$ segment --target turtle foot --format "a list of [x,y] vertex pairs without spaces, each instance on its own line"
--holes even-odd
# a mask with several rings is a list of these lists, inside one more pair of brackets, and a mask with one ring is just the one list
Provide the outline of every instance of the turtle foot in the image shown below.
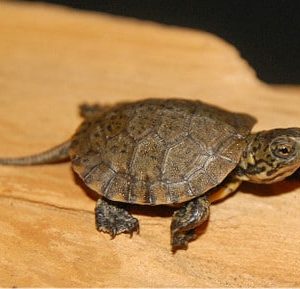
[[119,207],[115,204],[111,203],[108,203],[106,200],[100,199],[97,202],[95,210],[96,220],[96,224],[97,230],[105,232],[110,234],[112,238],[119,234],[124,233],[128,233],[132,236],[133,232],[139,232],[139,224],[138,220],[131,215],[128,211],[123,208]]
[[210,204],[205,195],[194,199],[190,201],[183,206],[181,208],[174,212],[171,225],[171,243],[173,252],[179,249],[187,249],[189,242],[197,238],[196,228],[202,224],[206,221],[209,215],[209,208]]

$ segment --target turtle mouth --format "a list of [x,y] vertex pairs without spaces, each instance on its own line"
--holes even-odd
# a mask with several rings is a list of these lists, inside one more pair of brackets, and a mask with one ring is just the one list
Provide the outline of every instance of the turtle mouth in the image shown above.
[[262,172],[254,177],[252,175],[252,179],[255,179],[255,182],[260,183],[270,184],[273,183],[280,181],[291,175],[300,167],[300,163],[295,163],[297,164],[292,165],[287,168],[287,167],[278,168],[267,171]]

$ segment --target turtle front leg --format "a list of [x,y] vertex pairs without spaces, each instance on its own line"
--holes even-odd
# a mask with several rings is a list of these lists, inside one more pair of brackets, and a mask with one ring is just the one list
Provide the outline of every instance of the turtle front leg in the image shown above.
[[242,182],[241,180],[233,178],[227,182],[221,187],[216,190],[212,190],[212,191],[208,198],[211,204],[212,203],[221,200],[225,198],[231,194],[235,192]]
[[210,203],[205,195],[194,199],[190,201],[183,206],[181,208],[174,212],[172,219],[171,226],[171,241],[172,249],[174,252],[178,249],[187,249],[188,243],[189,241],[194,240],[197,236],[195,229],[206,221],[209,215],[209,209]]
[[95,209],[96,223],[97,230],[105,232],[110,234],[114,238],[118,234],[124,233],[128,233],[132,235],[134,231],[139,232],[139,224],[138,220],[131,215],[128,211],[123,208],[119,207],[116,203],[110,202],[101,198],[97,201]]

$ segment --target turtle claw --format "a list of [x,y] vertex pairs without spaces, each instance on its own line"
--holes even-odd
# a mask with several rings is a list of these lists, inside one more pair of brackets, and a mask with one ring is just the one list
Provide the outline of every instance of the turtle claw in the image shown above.
[[189,242],[197,238],[197,235],[194,229],[193,229],[186,232],[177,232],[172,234],[171,244],[172,246],[172,252],[175,253],[176,253],[177,250],[181,249],[183,250],[187,250]]
[[112,240],[116,237],[117,233],[115,228],[111,228],[111,231],[106,230],[106,231],[103,229],[105,228],[99,227],[97,225],[97,230],[105,232],[109,233],[111,237],[111,241]]
[[130,215],[128,211],[112,203],[110,203],[100,198],[97,202],[95,210],[96,220],[96,226],[98,231],[102,231],[110,234],[112,240],[117,235],[123,233],[129,233],[131,238],[134,231],[139,232],[139,223],[137,219]]
[[139,234],[140,233],[138,220],[134,218],[137,222],[137,223],[134,228],[134,229],[129,232],[130,236],[130,238],[132,238],[134,231],[138,236]]

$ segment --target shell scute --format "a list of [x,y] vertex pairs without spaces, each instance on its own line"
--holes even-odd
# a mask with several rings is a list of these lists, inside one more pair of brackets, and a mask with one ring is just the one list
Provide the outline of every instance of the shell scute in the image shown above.
[[90,169],[88,173],[86,173],[83,177],[84,182],[92,189],[98,192],[100,191],[104,193],[109,185],[112,179],[115,177],[116,173],[108,166],[103,163],[100,164],[95,166]]
[[121,173],[127,173],[132,157],[134,152],[135,142],[126,132],[122,132],[109,141],[108,141],[106,147],[102,149],[104,159],[108,164],[109,162],[112,169]]
[[199,192],[206,192],[207,190],[207,188],[211,188],[215,187],[218,183],[216,178],[214,177],[216,176],[207,175],[207,173],[203,170],[198,170],[190,177],[189,184],[192,191],[194,195],[199,195]]
[[159,112],[154,105],[150,105],[146,107],[145,106],[141,106],[137,107],[134,111],[134,115],[128,124],[128,126],[127,130],[129,134],[132,138],[136,140],[140,140],[144,138],[151,133],[155,133],[160,122],[160,117]]
[[110,181],[108,185],[103,193],[103,195],[109,199],[113,199],[112,200],[124,202],[125,201],[130,202],[134,202],[136,198],[137,197],[133,194],[132,194],[130,189],[131,185],[130,179],[126,175],[120,174],[116,174]]
[[146,203],[150,204],[155,202],[156,198],[155,199],[155,195],[151,194],[150,189],[149,191],[148,183],[144,181],[138,180],[134,182],[132,182],[131,189],[131,193],[136,196],[136,201],[139,203]]
[[167,203],[165,204],[171,203],[171,199],[169,193],[168,187],[167,184],[161,181],[156,181],[158,182],[155,182],[151,185],[150,186],[149,190],[151,195],[155,197],[156,203],[161,203],[159,204]]
[[142,180],[152,182],[161,178],[161,162],[165,153],[166,148],[164,144],[161,139],[153,135],[150,135],[137,144],[135,151],[133,155],[131,165],[130,163],[129,171],[130,175],[134,176],[138,180]]
[[191,170],[194,166],[194,162],[197,158],[200,152],[199,147],[192,139],[186,138],[181,142],[175,145],[168,149],[165,160],[163,170],[163,179],[172,182],[178,182],[182,180],[185,176],[187,172]]
[[172,145],[175,143],[177,143],[182,140],[182,139],[188,135],[190,123],[190,120],[192,116],[187,116],[185,112],[183,111],[177,111],[167,110],[163,115],[161,124],[158,130],[158,134],[167,144]]
[[220,138],[225,138],[229,133],[233,134],[237,132],[233,128],[227,124],[214,119],[212,119],[206,116],[202,116],[201,114],[194,116],[191,122],[191,129],[190,134],[193,139],[201,145],[207,150],[211,150],[215,145],[220,143]]
[[186,181],[181,181],[183,182],[173,183],[169,184],[168,187],[169,192],[168,194],[168,198],[169,198],[168,202],[172,203],[176,203],[181,202],[182,197],[183,193],[187,198],[191,198],[195,197],[190,187],[189,188],[189,183]]

